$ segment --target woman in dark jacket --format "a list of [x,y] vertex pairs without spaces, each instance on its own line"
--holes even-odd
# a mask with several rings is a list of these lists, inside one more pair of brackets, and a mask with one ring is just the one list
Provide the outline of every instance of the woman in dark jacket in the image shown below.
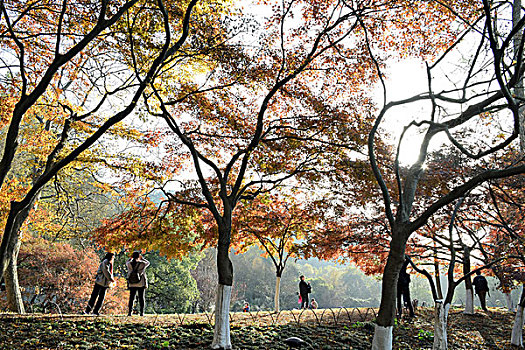
[[115,281],[113,273],[113,269],[114,253],[106,253],[103,259],[98,268],[95,280],[95,284],[88,304],[84,313],[89,314],[92,310],[94,315],[98,315],[104,301],[107,289],[112,285]]
[[[139,304],[140,308],[140,315],[143,316],[144,314],[145,298],[145,290],[148,286],[147,277],[145,273],[145,269],[150,265],[150,262],[143,258],[140,252],[135,251],[132,255],[132,258],[126,262],[126,264],[128,271],[128,289],[130,290],[130,294],[128,306],[128,316],[131,316],[132,314],[135,297],[138,293]],[[138,276],[138,281],[134,281],[130,279],[132,272],[136,273]]]

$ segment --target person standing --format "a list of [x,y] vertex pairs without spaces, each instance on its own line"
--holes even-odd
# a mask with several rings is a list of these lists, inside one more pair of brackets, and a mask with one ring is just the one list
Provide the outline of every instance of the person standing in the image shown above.
[[98,316],[104,301],[107,289],[113,286],[115,281],[113,271],[114,253],[106,253],[97,271],[95,280],[95,284],[86,308],[84,312],[85,314],[89,314],[91,311]]
[[305,278],[302,274],[300,277],[299,288],[299,292],[301,299],[301,309],[306,308],[304,309],[308,308],[309,304],[309,299],[308,294],[311,293],[311,287],[310,282],[305,282]]
[[472,284],[473,284],[475,288],[475,292],[478,296],[479,297],[481,306],[484,311],[488,311],[486,305],[486,296],[489,291],[488,283],[485,277],[481,275],[481,274],[480,270],[476,271],[476,277],[474,277]]
[[409,286],[410,282],[410,275],[405,271],[409,263],[409,259],[410,258],[406,257],[401,269],[398,277],[397,290],[397,304],[398,314],[401,318],[403,310],[403,306],[401,301],[401,297],[403,300],[403,304],[407,306],[409,310],[409,317],[413,318],[415,316],[413,307],[410,296],[410,290]]
[[245,302],[243,309],[243,312],[250,312],[250,306],[248,302]]
[[138,251],[132,253],[132,258],[127,261],[126,264],[128,271],[127,276],[128,284],[128,288],[130,291],[128,306],[128,316],[132,315],[133,308],[136,295],[138,294],[139,305],[140,309],[140,316],[144,316],[145,298],[145,289],[148,288],[148,282],[145,270],[150,264]]

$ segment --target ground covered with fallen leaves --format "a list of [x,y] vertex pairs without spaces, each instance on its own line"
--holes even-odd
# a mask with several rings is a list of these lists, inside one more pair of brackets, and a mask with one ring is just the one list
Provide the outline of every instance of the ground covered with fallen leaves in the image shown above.
[[[0,349],[178,349],[208,349],[213,337],[212,315],[150,315],[143,317],[112,316],[46,315],[35,314],[22,316],[10,314],[0,314]],[[282,341],[291,336],[301,337],[309,344],[301,349],[370,349],[374,326],[370,320],[374,317],[373,313],[363,310],[357,312],[322,310],[300,312],[296,310],[277,314],[265,313],[231,313],[231,340],[235,349],[289,349]],[[466,316],[459,309],[450,311],[448,332],[450,349],[511,349],[509,340],[514,315],[508,311],[492,309],[488,312],[477,311],[475,315]],[[394,349],[431,349],[433,338],[433,310],[420,308],[415,319],[398,322],[394,332]]]

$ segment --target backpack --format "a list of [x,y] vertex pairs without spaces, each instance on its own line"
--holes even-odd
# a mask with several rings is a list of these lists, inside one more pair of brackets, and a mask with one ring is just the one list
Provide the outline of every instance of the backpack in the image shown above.
[[137,271],[137,269],[139,264],[137,261],[137,264],[133,268],[131,272],[128,277],[128,283],[131,284],[135,284],[139,283],[141,279],[139,274]]

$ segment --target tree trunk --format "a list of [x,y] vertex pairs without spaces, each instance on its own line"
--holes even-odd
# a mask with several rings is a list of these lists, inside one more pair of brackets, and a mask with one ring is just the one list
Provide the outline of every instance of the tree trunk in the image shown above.
[[231,349],[229,315],[229,311],[231,294],[231,290],[233,282],[233,267],[229,255],[230,235],[231,231],[230,226],[226,228],[219,225],[219,241],[217,251],[218,286],[215,307],[215,321],[214,338],[212,344],[212,349]]
[[474,314],[474,295],[472,287],[466,289],[466,300],[464,313],[467,314],[471,315]]
[[[464,313],[470,315],[474,314],[474,297],[472,281],[469,275],[464,281],[465,285],[466,296],[466,300]],[[470,248],[464,245],[463,247],[464,252],[463,263],[463,274],[466,275],[471,272],[470,255]]]
[[435,249],[434,252],[434,270],[435,274],[436,286],[437,295],[438,299],[443,299],[443,295],[442,288],[439,262],[437,258],[437,253]]
[[523,346],[523,337],[522,333],[523,333],[524,318],[525,296],[525,285],[522,289],[522,292],[519,304],[518,304],[515,318],[511,336],[511,344],[521,347]]
[[[522,156],[525,155],[525,108],[521,107],[519,110],[519,130],[520,152]],[[512,15],[513,21],[513,27],[517,24],[521,18],[522,11],[521,8],[521,0],[513,0],[513,11]],[[522,78],[517,83],[514,89],[514,93],[517,99],[522,100],[525,96],[524,86]],[[519,49],[522,38],[522,32],[518,31],[513,39],[514,53],[515,56],[519,54]],[[515,62],[519,62],[521,60],[517,57],[516,57],[514,59]]]
[[514,311],[513,303],[511,293],[509,290],[508,292],[504,292],[504,294],[506,302],[507,307],[510,312]]
[[377,324],[375,328],[372,349],[377,350],[388,350],[392,349],[392,334],[396,313],[396,304],[397,282],[401,268],[405,259],[406,237],[405,232],[398,226],[402,225],[396,225],[392,234],[392,239],[390,243],[390,250],[383,275],[381,300],[379,312],[376,320]]
[[392,349],[393,326],[383,327],[377,324],[375,326],[373,341],[372,346],[372,350],[377,350]]
[[448,348],[447,339],[447,322],[450,306],[449,302],[444,304],[442,300],[437,300],[435,304],[434,332],[434,337],[433,350],[444,350]]
[[8,310],[16,313],[23,314],[25,313],[25,310],[21,293],[18,281],[17,264],[18,255],[21,243],[20,239],[18,234],[12,234],[13,242],[13,249],[8,252],[10,256],[9,261],[6,272],[4,274],[4,278],[6,287],[7,301]]
[[39,196],[38,192],[27,206],[21,208],[19,202],[12,202],[10,210],[2,238],[2,264],[0,264],[4,270],[3,276],[6,284],[6,289],[8,304],[8,308],[10,311],[23,314],[25,310],[22,299],[18,280],[17,267],[17,261],[21,243],[20,238],[20,230]]
[[277,314],[280,310],[280,304],[279,300],[280,292],[280,286],[281,276],[277,275],[276,278],[275,292],[274,299],[274,310]]
[[225,285],[219,283],[217,291],[215,310],[215,323],[214,338],[212,344],[212,349],[230,349],[232,348],[230,336],[229,312],[231,293],[231,286]]

